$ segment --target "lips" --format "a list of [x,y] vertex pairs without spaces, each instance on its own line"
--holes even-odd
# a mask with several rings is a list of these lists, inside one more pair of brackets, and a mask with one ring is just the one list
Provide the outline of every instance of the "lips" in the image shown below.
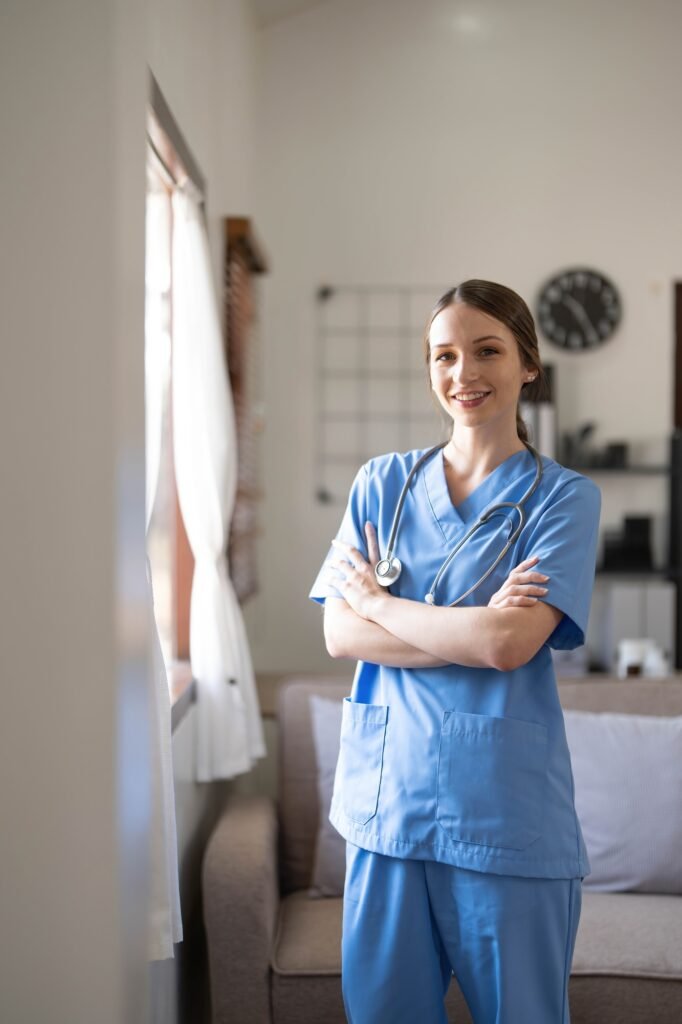
[[458,393],[451,397],[458,403],[458,405],[463,408],[473,408],[477,407],[483,403],[490,392],[486,391],[480,392]]

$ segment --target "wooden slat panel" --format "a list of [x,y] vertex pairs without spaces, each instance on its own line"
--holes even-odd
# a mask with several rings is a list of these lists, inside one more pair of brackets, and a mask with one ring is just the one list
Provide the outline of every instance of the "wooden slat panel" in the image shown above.
[[253,237],[247,218],[227,218],[225,224],[226,241],[224,290],[226,354],[230,384],[232,391],[237,435],[238,465],[237,488],[227,554],[232,582],[238,598],[242,604],[259,590],[256,542],[259,535],[258,514],[262,490],[260,486],[257,444],[257,425],[254,408],[254,390],[257,379],[256,371],[258,340],[256,328],[256,305],[254,273],[264,269],[264,262],[251,243]]
[[682,283],[678,282],[675,286],[675,415],[675,426],[682,431]]

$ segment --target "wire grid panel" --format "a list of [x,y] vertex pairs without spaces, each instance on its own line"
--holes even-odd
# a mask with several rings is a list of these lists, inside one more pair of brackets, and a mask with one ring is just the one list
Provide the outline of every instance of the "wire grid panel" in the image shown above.
[[319,502],[344,504],[355,473],[370,458],[387,452],[429,447],[444,438],[443,423],[431,397],[422,339],[428,315],[445,288],[409,287],[322,287],[317,292],[316,432],[315,473],[316,496]]

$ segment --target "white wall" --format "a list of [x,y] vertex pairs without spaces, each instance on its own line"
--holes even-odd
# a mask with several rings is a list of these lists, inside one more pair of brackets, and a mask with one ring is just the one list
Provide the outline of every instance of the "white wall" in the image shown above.
[[143,259],[144,253],[144,25],[134,0],[32,4],[8,0],[0,13],[0,135],[2,142],[0,293],[2,352],[0,375],[1,514],[0,651],[3,702],[0,735],[1,880],[0,1018],[8,1024],[84,1024],[146,1020],[145,873],[148,809],[147,734],[147,621],[144,561]]
[[[149,988],[145,914],[148,801],[147,735],[148,631],[144,569],[144,264],[145,112],[149,63],[209,183],[208,214],[217,275],[220,271],[222,213],[249,213],[254,37],[247,0],[161,0],[29,5],[11,0],[0,11],[0,74],[3,187],[0,197],[2,345],[0,400],[2,466],[0,651],[3,691],[1,766],[2,845],[0,1015],[7,1022],[83,1024],[178,1018],[174,966]],[[176,740],[179,770],[178,833],[185,891],[196,901],[203,840],[220,796],[219,788],[195,786],[190,777],[193,719],[190,714]]]
[[[318,612],[305,597],[343,510],[314,502],[314,290],[320,283],[438,285],[478,275],[507,283],[532,302],[541,283],[557,269],[583,262],[602,270],[620,286],[626,311],[620,332],[597,352],[574,356],[543,347],[559,373],[558,402],[563,430],[592,419],[598,421],[597,443],[623,438],[633,444],[633,454],[657,460],[664,452],[672,414],[672,281],[682,275],[682,143],[679,130],[680,65],[677,50],[682,24],[682,7],[671,0],[552,3],[541,0],[458,2],[451,0],[348,0],[314,7],[261,30],[262,68],[257,115],[256,218],[271,256],[273,271],[265,286],[264,363],[267,405],[265,535],[261,546],[264,592],[247,619],[257,665],[262,670],[327,668]],[[663,481],[630,478],[620,483],[602,479],[605,524],[618,524],[624,510],[656,512],[656,548],[662,556],[665,494]]]

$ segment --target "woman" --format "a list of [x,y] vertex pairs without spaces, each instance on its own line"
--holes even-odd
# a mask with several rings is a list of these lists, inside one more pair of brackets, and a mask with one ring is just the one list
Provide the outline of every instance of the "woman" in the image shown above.
[[[531,450],[517,406],[524,386],[543,379],[534,324],[525,302],[509,288],[473,279],[444,294],[435,307],[425,333],[425,358],[434,395],[453,422],[450,441],[427,456],[408,482],[408,475],[425,452],[394,453],[370,460],[355,477],[341,529],[309,596],[325,604],[324,631],[330,656],[359,659],[351,697],[344,701],[342,733],[330,819],[347,842],[342,948],[344,1001],[351,1024],[434,1024],[446,1021],[443,998],[454,972],[476,1024],[565,1024],[569,1019],[567,987],[581,904],[581,880],[590,869],[574,805],[570,761],[549,647],[569,649],[584,643],[593,583],[601,493],[590,480]],[[448,563],[449,554],[487,508],[500,502],[521,503],[525,522],[509,505],[475,531]],[[394,546],[403,570],[387,589],[395,567],[386,562],[395,511],[404,493]]]

